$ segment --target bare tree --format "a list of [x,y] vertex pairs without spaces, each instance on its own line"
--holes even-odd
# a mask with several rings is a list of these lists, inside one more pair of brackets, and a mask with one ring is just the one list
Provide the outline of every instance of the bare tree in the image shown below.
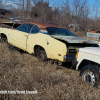
[[[18,9],[19,10],[19,14],[18,15],[23,17],[24,20],[25,13],[26,11],[26,15],[27,17],[26,18],[28,19],[30,15],[30,6],[31,0],[6,0],[6,2],[11,2],[13,4],[9,6],[15,5],[18,7],[14,8],[13,9],[13,10]],[[15,6],[13,6],[13,7],[14,7]]]
[[27,0],[27,21],[29,19],[30,13],[30,0]]
[[79,19],[83,19],[87,17],[88,15],[89,10],[87,2],[87,0],[72,0],[71,4],[72,6],[72,14],[76,16],[77,18],[78,16],[78,20],[76,20],[76,23],[78,23]]
[[3,8],[2,0],[0,0],[0,8]]
[[[34,17],[32,18],[43,21],[47,21],[59,24],[65,27],[66,29],[70,23],[75,24],[81,24],[85,29],[85,27],[89,27],[89,23],[91,23],[93,27],[94,24],[98,29],[100,17],[99,15],[100,11],[99,10],[100,0],[95,0],[95,3],[93,7],[91,6],[90,8],[88,1],[89,0],[66,0],[65,2],[62,0],[61,0],[55,4],[54,3],[51,7],[50,4],[51,0],[5,0],[7,4],[8,1],[9,5],[11,3],[10,7],[11,5],[13,8],[14,14],[12,15],[17,16],[21,16],[24,20],[26,17],[27,21],[30,17]],[[2,5],[3,0],[0,0],[0,8],[2,8],[3,3]],[[90,16],[92,18],[88,18],[89,16],[90,15],[91,15],[95,17],[93,18]],[[63,2],[63,5],[60,5],[60,2]],[[53,0],[52,1],[53,3]]]
[[62,6],[61,5],[60,16],[61,14],[60,18],[61,18],[60,24],[64,26],[65,28],[69,26],[68,25],[71,21],[71,13],[69,12],[71,12],[70,8],[70,4],[69,0],[66,0]]
[[42,21],[51,21],[52,12],[52,8],[50,7],[48,2],[41,0],[39,2],[35,3],[36,4],[32,7],[31,14],[32,17],[37,18]]
[[25,4],[24,0],[23,1],[23,7],[22,8],[23,18],[24,20],[24,11],[25,7],[24,9],[25,5]]

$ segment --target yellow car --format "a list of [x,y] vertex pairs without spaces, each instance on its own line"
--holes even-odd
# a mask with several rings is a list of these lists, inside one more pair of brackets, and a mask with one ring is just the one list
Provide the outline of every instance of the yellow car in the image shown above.
[[92,46],[98,47],[98,44],[97,44],[93,41],[88,40],[77,37],[77,36],[66,29],[63,28],[57,25],[45,23],[43,22],[29,22],[27,23],[21,24],[20,26],[15,29],[11,29],[5,28],[0,27],[0,35],[2,39],[7,40],[7,41],[9,44],[19,48],[31,54],[33,54],[39,58],[39,59],[43,61],[47,61],[47,59],[51,59],[56,60],[63,62],[66,62],[74,58],[76,53],[80,47],[94,47]]

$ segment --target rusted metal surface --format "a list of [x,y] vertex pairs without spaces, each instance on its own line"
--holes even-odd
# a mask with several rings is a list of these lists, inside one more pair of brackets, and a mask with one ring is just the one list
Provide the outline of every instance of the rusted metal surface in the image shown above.
[[[59,26],[54,24],[51,24],[43,22],[25,22],[28,23],[33,24],[38,26],[40,29],[41,30],[42,30],[46,31],[46,27],[52,27],[63,28]],[[9,22],[4,22],[0,23],[3,24],[11,26],[14,28],[15,28],[21,25],[22,23]]]
[[15,28],[16,28],[22,24],[22,23],[9,22],[2,22],[1,24],[7,25],[12,27]]
[[66,42],[71,43],[97,43],[97,42],[90,40],[82,38],[75,36],[51,36],[62,40],[68,41]]
[[63,28],[57,25],[53,24],[52,24],[41,22],[27,22],[29,23],[37,25],[40,29],[41,30],[42,30],[46,31],[46,27],[52,27]]

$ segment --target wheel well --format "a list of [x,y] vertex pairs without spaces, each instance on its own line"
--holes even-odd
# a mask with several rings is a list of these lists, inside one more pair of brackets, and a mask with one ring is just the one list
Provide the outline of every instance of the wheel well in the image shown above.
[[3,33],[0,34],[1,38],[2,38],[7,40],[7,36]]
[[42,50],[46,51],[45,50],[42,46],[38,45],[35,45],[34,48],[34,54],[37,55],[38,51]]
[[100,66],[98,63],[84,59],[80,64],[78,68],[78,70],[81,70],[84,66],[92,64],[90,65],[93,65]]

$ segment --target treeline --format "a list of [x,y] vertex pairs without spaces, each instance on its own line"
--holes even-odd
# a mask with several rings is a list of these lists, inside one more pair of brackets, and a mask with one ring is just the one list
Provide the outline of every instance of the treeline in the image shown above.
[[[36,21],[42,21],[51,23],[58,24],[66,28],[68,28],[70,24],[77,25],[79,25],[83,31],[86,30],[90,29],[91,30],[100,30],[99,25],[100,19],[96,16],[99,11],[97,8],[95,12],[93,12],[94,8],[89,6],[88,0],[66,0],[64,3],[63,0],[60,2],[61,4],[58,3],[51,5],[50,6],[51,2],[50,0],[14,0],[16,1],[11,0],[7,0],[5,1],[12,2],[12,4],[8,6],[12,7],[12,12],[9,16],[9,17],[13,16],[20,17],[23,19],[29,21],[27,20]],[[91,17],[91,14],[94,13],[94,17]],[[96,4],[97,4],[97,0],[96,0]]]

